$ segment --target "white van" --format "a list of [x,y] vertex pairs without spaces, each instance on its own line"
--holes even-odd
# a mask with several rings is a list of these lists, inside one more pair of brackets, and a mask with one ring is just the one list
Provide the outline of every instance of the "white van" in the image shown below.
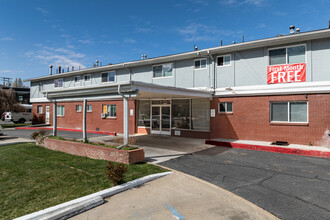
[[5,118],[4,118],[6,122],[12,121],[16,124],[17,123],[23,124],[27,121],[32,121],[32,105],[22,104],[21,107],[22,105],[25,109],[25,111],[17,112],[5,112]]

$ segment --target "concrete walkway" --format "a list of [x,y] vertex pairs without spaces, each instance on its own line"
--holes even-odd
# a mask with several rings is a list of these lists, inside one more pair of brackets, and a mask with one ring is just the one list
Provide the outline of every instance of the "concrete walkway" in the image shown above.
[[244,199],[213,185],[193,177],[177,172],[145,184],[138,188],[134,188],[106,199],[106,203],[100,206],[71,218],[76,220],[95,219],[164,219],[233,219],[239,220],[242,219],[260,219],[264,220],[277,218],[269,213]]
[[[204,139],[178,137],[157,135],[132,135],[135,139],[135,146],[140,147],[144,149],[145,153],[146,162],[159,163],[182,156],[183,155],[189,154],[207,149],[214,147],[206,144]],[[104,136],[91,138],[88,140],[95,142],[101,142],[109,144],[112,144],[113,139],[118,137],[110,136]]]

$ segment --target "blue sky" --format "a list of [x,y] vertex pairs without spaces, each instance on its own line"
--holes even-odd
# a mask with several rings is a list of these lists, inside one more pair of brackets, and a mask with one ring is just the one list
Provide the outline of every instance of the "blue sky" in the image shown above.
[[289,33],[289,26],[294,25],[304,31],[327,28],[330,17],[330,0],[297,1],[253,0],[218,0],[208,1],[204,0],[166,1],[144,1],[58,0],[54,1],[48,0],[0,0],[0,75],[13,78],[20,77],[24,79],[47,75],[49,63],[55,66],[91,67],[96,60],[100,60],[105,64],[137,60],[141,58],[141,54],[148,54],[148,58],[190,51],[195,43],[201,49],[220,45],[220,40],[223,40],[223,44],[229,44],[234,41],[241,42],[244,33],[245,41],[249,41]]

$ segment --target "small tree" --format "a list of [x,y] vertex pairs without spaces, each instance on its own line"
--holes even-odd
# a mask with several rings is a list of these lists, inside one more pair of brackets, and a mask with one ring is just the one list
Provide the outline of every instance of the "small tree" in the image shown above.
[[16,98],[15,92],[11,89],[4,89],[0,88],[0,112],[11,111],[17,112],[25,110],[24,109],[24,107],[23,107],[17,103]]

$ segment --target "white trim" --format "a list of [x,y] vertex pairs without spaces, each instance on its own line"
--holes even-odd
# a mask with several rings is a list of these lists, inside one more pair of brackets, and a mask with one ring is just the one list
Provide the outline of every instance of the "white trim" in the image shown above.
[[32,103],[46,102],[48,103],[51,101],[46,98],[31,98],[30,101]]
[[325,81],[321,82],[309,82],[293,83],[273,84],[265,85],[251,86],[231,87],[223,88],[219,88],[215,89],[215,93],[214,96],[217,97],[251,96],[272,95],[296,94],[302,94],[325,93],[330,93],[330,81]]
[[[194,59],[194,63],[193,67],[194,65],[194,70],[206,70],[208,66],[208,61],[207,63],[208,59],[206,58],[202,58],[198,59]],[[206,61],[205,66],[205,68],[202,68],[201,65],[201,61],[204,60]],[[199,68],[196,68],[195,62],[197,61],[200,61],[200,65]]]
[[[298,63],[291,63],[289,64],[288,61],[288,48],[302,46],[306,47],[305,48],[305,61],[303,62],[297,62],[300,63],[306,63],[307,65],[307,44],[305,43],[301,44],[296,44],[287,46],[283,46],[271,48],[268,48],[268,54],[267,52],[268,62],[268,66],[285,65],[297,64]],[[269,51],[272,50],[280,49],[284,49],[285,47],[286,51],[286,63],[282,64],[278,64],[270,65],[270,60]]]
[[[231,66],[232,61],[232,57],[231,54],[223,54],[225,55],[221,55],[217,56],[215,62],[216,62],[216,66],[220,68],[223,67],[227,67]],[[225,60],[224,56],[225,57],[228,56],[230,57],[230,64],[228,65],[221,65],[223,66],[218,65],[218,59],[219,57],[223,57],[223,59],[223,60],[225,64]]]

